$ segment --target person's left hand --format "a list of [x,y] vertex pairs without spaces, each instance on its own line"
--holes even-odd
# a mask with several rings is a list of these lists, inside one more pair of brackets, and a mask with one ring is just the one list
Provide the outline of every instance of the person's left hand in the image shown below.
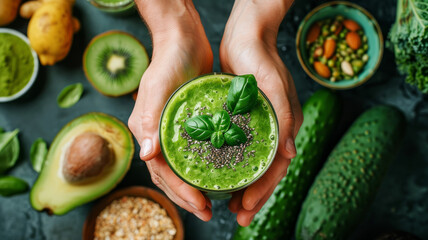
[[267,22],[271,23],[273,19],[265,19],[258,17],[258,13],[250,12],[261,10],[252,8],[251,4],[243,5],[244,1],[236,2],[226,27],[220,48],[220,60],[223,72],[229,72],[239,75],[252,73],[256,78],[259,87],[267,96],[271,102],[277,115],[279,126],[279,142],[278,151],[272,164],[266,173],[257,181],[245,189],[234,193],[229,203],[229,208],[232,212],[237,213],[237,221],[242,226],[248,226],[256,214],[266,202],[280,181],[286,174],[290,161],[296,154],[294,140],[303,121],[303,117],[292,77],[278,54],[276,45],[277,29],[278,25],[263,25]]

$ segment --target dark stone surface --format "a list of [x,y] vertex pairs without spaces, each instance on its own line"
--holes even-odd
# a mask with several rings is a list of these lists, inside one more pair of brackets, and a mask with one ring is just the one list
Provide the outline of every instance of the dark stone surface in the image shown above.
[[[403,82],[403,77],[398,75],[391,51],[386,50],[379,69],[372,79],[362,86],[352,90],[340,92],[344,105],[343,117],[336,134],[336,141],[358,115],[371,106],[378,104],[390,104],[399,108],[405,113],[407,120],[406,133],[403,143],[384,180],[375,200],[364,219],[350,239],[369,239],[386,230],[397,229],[411,232],[423,239],[428,239],[428,199],[428,98]],[[115,17],[101,13],[85,1],[78,0],[75,9],[75,13],[82,23],[82,30],[75,36],[71,52],[65,60],[52,67],[42,67],[35,84],[27,95],[14,102],[0,104],[0,126],[7,130],[20,129],[21,152],[18,164],[8,174],[23,178],[32,185],[38,176],[32,169],[29,159],[29,150],[32,143],[37,137],[42,137],[50,143],[60,128],[72,119],[82,114],[92,111],[98,111],[111,114],[126,122],[133,107],[133,101],[130,96],[115,98],[107,98],[95,91],[85,78],[81,65],[82,54],[86,46],[95,35],[111,29],[119,29],[132,33],[145,45],[150,54],[152,50],[149,33],[137,14],[124,18]],[[51,216],[34,211],[30,206],[28,193],[8,198],[0,197],[0,239],[47,239],[51,240],[72,239],[80,239],[83,223],[92,203],[77,208],[64,216]],[[303,17],[314,7],[326,1],[318,1],[298,0],[289,12],[280,28],[278,39],[278,48],[281,56],[293,75],[301,102],[305,101],[320,86],[306,75],[297,60],[295,48],[295,38],[298,26]],[[229,239],[236,225],[235,216],[227,210],[227,201],[215,201],[213,207],[214,217],[208,224],[200,221],[190,214],[180,209],[186,229],[186,239]],[[200,14],[214,52],[214,71],[219,71],[218,50],[225,24],[234,1],[214,1],[194,0],[195,4]],[[385,37],[395,18],[395,0],[376,1],[364,0],[357,3],[370,11],[380,24]],[[83,83],[85,90],[83,97],[75,106],[69,109],[60,109],[56,104],[56,96],[64,86],[77,82]],[[154,187],[144,163],[139,160],[136,153],[129,172],[118,188],[131,185],[141,185]],[[19,19],[9,26],[26,33],[26,21]]]

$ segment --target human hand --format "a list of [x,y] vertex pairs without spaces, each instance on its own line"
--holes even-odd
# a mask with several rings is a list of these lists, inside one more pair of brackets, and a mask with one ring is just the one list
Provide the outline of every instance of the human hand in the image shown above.
[[185,183],[172,172],[161,153],[158,132],[158,126],[162,110],[170,95],[184,82],[199,75],[212,71],[213,54],[198,15],[191,1],[159,0],[136,0],[137,6],[140,12],[152,34],[153,46],[153,52],[152,61],[141,80],[136,102],[128,123],[130,129],[141,147],[140,158],[145,161],[150,172],[153,183],[163,190],[169,198],[181,207],[194,214],[202,220],[207,221],[211,218],[211,202],[198,190]]
[[259,180],[243,190],[234,193],[229,203],[229,208],[232,212],[237,213],[237,221],[242,226],[248,226],[256,214],[266,202],[280,181],[286,174],[290,161],[296,154],[294,140],[303,121],[303,117],[292,77],[278,54],[276,43],[277,34],[279,26],[292,1],[275,0],[268,2],[264,1],[258,2],[243,0],[236,0],[230,17],[226,26],[220,49],[220,60],[223,71],[239,75],[252,73],[256,77],[259,87],[267,96],[271,102],[277,115],[279,126],[279,144],[277,153],[273,162],[269,169]]

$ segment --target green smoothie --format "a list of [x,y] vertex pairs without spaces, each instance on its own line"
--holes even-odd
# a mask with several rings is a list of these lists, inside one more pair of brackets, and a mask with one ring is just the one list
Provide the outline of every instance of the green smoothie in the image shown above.
[[20,38],[10,33],[0,33],[0,97],[6,97],[14,95],[23,89],[27,85],[31,78],[34,70],[34,59],[29,45]]
[[[225,74],[212,74],[199,77],[185,84],[175,92],[168,102],[161,117],[160,132],[160,138],[163,155],[174,172],[187,183],[201,190],[209,192],[233,192],[249,185],[262,176],[272,162],[276,152],[278,141],[278,128],[276,116],[271,105],[259,90],[256,103],[249,113],[230,117],[238,124],[246,123],[248,140],[244,146],[229,147],[229,154],[235,154],[231,161],[224,162],[220,159],[209,160],[206,156],[214,151],[221,151],[214,148],[209,141],[199,142],[189,142],[190,140],[185,138],[184,122],[191,117],[201,115],[212,115],[217,111],[227,109],[226,101],[231,81],[234,76]],[[200,144],[204,150],[201,154],[198,150]],[[224,152],[218,156],[227,156]],[[242,151],[238,155],[235,151]]]

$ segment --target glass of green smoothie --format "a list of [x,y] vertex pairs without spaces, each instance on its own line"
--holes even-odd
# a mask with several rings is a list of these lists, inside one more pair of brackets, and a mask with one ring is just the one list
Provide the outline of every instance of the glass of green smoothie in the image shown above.
[[[274,110],[270,102],[263,92],[257,88],[256,81],[252,75],[254,86],[251,105],[245,101],[251,98],[245,95],[245,90],[234,95],[240,97],[242,101],[230,104],[230,97],[231,85],[235,86],[234,75],[222,73],[212,73],[197,77],[185,83],[174,92],[164,107],[161,117],[159,131],[161,150],[166,161],[177,176],[190,185],[202,191],[212,199],[224,199],[229,198],[231,193],[249,186],[256,181],[267,171],[275,156],[278,144],[278,121]],[[195,126],[203,125],[212,131],[208,133],[208,130],[201,132],[197,129],[196,136],[189,130],[190,122]],[[244,113],[237,113],[238,104]],[[193,137],[205,137],[207,140],[198,140]],[[235,103],[235,110],[229,108]]]
[[118,14],[123,15],[128,14],[134,11],[134,0],[88,0],[90,3],[99,9],[105,12],[114,14]]

